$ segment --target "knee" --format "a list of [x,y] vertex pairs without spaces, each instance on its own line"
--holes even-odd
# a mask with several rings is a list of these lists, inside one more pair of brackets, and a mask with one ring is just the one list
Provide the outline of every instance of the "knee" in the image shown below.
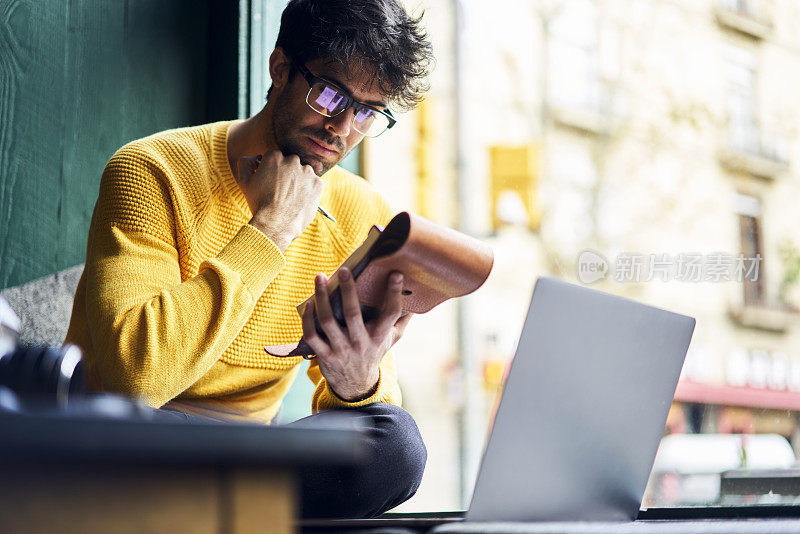
[[427,460],[427,450],[418,426],[412,416],[404,409],[395,405],[383,404],[383,409],[387,411],[391,416],[386,438],[409,472],[417,474],[419,479],[421,479]]
[[365,441],[368,451],[364,461],[354,468],[318,468],[304,470],[301,479],[303,493],[302,512],[303,517],[344,517],[357,518],[374,517],[406,501],[416,493],[421,481],[427,458],[427,451],[416,423],[409,413],[394,405],[379,403],[357,409],[368,420]]
[[391,466],[390,471],[403,502],[415,494],[421,482],[427,459],[427,450],[416,422],[408,412],[397,406],[384,403],[377,403],[366,407],[372,417],[375,425],[372,431],[375,441],[375,457],[377,461]]

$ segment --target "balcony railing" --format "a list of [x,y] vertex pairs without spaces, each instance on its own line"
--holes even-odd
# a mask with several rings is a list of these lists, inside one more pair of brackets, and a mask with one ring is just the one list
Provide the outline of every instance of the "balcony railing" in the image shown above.
[[766,132],[755,123],[745,123],[743,124],[731,124],[728,131],[729,135],[727,144],[720,153],[720,162],[727,168],[734,171],[738,171],[765,178],[775,178],[789,169],[789,161],[787,144],[781,136],[772,133]]
[[625,117],[623,93],[617,89],[612,89],[600,79],[588,80],[581,95],[568,96],[555,94],[548,97],[548,110],[555,123],[587,133],[597,135],[613,135]]
[[796,328],[800,323],[800,314],[795,310],[779,304],[764,302],[758,303],[747,303],[743,305],[729,307],[728,312],[729,317],[737,324],[744,327],[772,332],[781,333],[785,332],[791,328]]
[[773,31],[773,24],[767,19],[759,8],[760,4],[753,0],[720,0],[715,9],[715,14],[717,22],[722,26],[736,31],[757,39],[764,39]]

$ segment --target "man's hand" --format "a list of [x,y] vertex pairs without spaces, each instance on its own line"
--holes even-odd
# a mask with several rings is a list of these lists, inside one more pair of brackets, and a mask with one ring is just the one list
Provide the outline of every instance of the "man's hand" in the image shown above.
[[237,180],[253,214],[250,224],[259,229],[277,245],[283,253],[295,238],[299,236],[313,220],[321,197],[323,182],[315,173],[311,166],[302,165],[297,155],[284,156],[280,151],[274,150],[265,153],[259,160],[259,156],[241,158],[238,162]]
[[[382,358],[401,336],[413,314],[402,315],[402,273],[392,272],[389,277],[386,300],[383,311],[377,319],[364,325],[354,281],[350,270],[342,269],[339,274],[342,302],[347,328],[342,330],[331,311],[326,276],[319,273],[315,280],[315,299],[306,306],[302,317],[304,339],[315,352],[321,373],[337,396],[346,401],[356,401],[367,397],[375,391],[379,377],[379,365]],[[319,322],[328,339],[326,343],[317,333],[314,324],[314,308]]]

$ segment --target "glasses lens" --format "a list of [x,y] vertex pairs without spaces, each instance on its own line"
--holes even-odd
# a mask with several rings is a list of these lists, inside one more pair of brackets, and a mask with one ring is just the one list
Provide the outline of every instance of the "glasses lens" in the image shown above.
[[354,126],[356,130],[368,137],[375,137],[381,134],[387,129],[389,122],[388,118],[384,115],[378,112],[368,108],[363,108],[354,115]]
[[340,113],[344,110],[348,100],[345,95],[333,88],[325,84],[317,83],[311,89],[307,97],[307,102],[310,107],[319,113],[326,116],[334,116]]

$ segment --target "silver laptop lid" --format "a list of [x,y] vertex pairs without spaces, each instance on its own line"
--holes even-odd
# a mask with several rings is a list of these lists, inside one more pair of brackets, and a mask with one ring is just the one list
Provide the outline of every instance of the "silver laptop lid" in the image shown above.
[[554,279],[541,278],[537,281],[527,316],[486,449],[467,516],[467,521],[493,521],[632,520],[637,514],[695,324],[694,319]]

